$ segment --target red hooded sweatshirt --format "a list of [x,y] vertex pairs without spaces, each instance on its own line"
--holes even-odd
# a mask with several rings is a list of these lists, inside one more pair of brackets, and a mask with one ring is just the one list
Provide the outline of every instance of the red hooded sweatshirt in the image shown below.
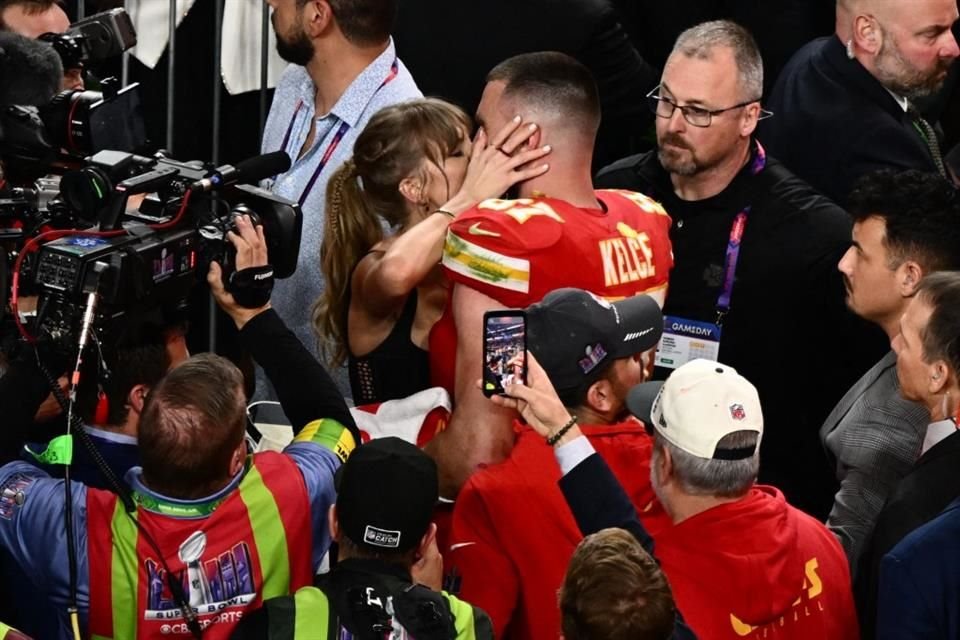
[[788,504],[780,491],[772,487],[757,486],[743,499],[711,508],[655,535],[655,552],[671,584],[677,605],[697,636],[708,640],[775,639],[808,640],[857,640],[859,634],[847,561],[839,543],[823,524]]
[[[582,535],[557,483],[561,475],[552,447],[528,427],[523,427],[515,446],[507,460],[474,473],[459,494],[454,508],[451,544],[444,560],[450,586],[463,599],[484,610],[493,621],[495,637],[507,640],[555,640],[560,635],[560,617],[557,594],[570,559]],[[652,441],[638,422],[630,421],[609,426],[585,425],[581,429],[621,483],[639,513],[644,525],[653,535],[671,523],[650,486],[649,465]]]

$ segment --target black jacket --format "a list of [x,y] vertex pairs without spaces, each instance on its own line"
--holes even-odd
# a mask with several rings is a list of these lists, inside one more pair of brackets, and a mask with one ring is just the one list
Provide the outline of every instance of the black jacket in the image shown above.
[[913,469],[902,480],[880,513],[865,553],[860,562],[854,585],[861,625],[862,639],[869,640],[875,636],[877,612],[877,589],[882,558],[908,535],[940,514],[946,506],[960,495],[960,432],[955,432],[929,449],[917,462]]
[[849,387],[887,351],[886,338],[873,326],[863,322],[845,308],[843,283],[836,264],[850,244],[852,223],[845,211],[821,196],[769,155],[764,169],[754,176],[746,167],[721,194],[696,202],[683,201],[674,193],[671,180],[654,153],[624,159],[599,172],[597,186],[629,189],[646,194],[661,202],[674,221],[670,233],[675,260],[663,313],[714,323],[730,230],[737,213],[750,206],[732,293],[731,308],[724,321],[719,358],[753,383],[758,389],[766,425],[761,454],[761,481],[781,488],[791,504],[825,519],[836,491],[834,475],[819,444],[818,431],[827,415]]
[[835,201],[845,203],[855,179],[874,169],[887,167],[937,172],[929,150],[910,117],[883,86],[857,61],[847,58],[844,44],[834,35],[811,42],[796,53],[781,74],[766,105],[775,115],[760,124],[759,137],[767,149],[798,176]]

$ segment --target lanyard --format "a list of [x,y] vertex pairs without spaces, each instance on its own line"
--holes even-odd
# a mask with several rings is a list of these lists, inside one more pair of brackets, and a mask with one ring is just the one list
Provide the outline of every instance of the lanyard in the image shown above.
[[[344,120],[337,129],[322,156],[319,163],[298,199],[298,203],[302,207],[317,180],[350,127],[350,125]],[[297,103],[292,117],[283,139],[280,150],[286,151],[298,113],[305,103],[300,99]],[[371,98],[398,75],[398,62],[395,58],[386,77],[374,93]]]
[[[748,218],[752,207],[748,205],[735,216],[731,229],[726,249],[721,290],[716,303],[717,313],[716,325],[722,325],[723,319],[730,310],[733,289],[736,271],[739,259],[742,240]],[[749,168],[750,175],[756,175],[765,168],[766,162],[765,149],[756,141],[757,150]]]

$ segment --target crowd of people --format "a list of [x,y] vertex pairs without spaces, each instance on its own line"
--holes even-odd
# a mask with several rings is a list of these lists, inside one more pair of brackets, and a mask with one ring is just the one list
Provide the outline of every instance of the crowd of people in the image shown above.
[[[214,261],[207,284],[257,368],[247,373],[217,354],[187,352],[183,316],[157,309],[88,352],[66,399],[49,372],[70,371],[61,352],[10,361],[0,382],[4,427],[0,445],[0,574],[5,638],[286,638],[847,639],[960,639],[960,193],[960,145],[949,148],[930,107],[956,88],[959,25],[957,0],[836,0],[836,32],[803,45],[771,79],[752,33],[730,19],[710,20],[683,30],[657,70],[622,35],[613,6],[596,11],[631,94],[652,117],[653,149],[607,162],[610,150],[643,132],[609,129],[611,82],[597,83],[598,49],[584,58],[544,49],[501,56],[487,72],[474,116],[444,99],[423,96],[393,39],[398,0],[268,0],[279,54],[290,63],[276,90],[262,139],[262,152],[285,151],[292,166],[261,185],[299,205],[304,221],[297,270],[255,305],[238,299]],[[31,37],[67,28],[56,0],[0,0],[0,27]],[[238,274],[270,270],[264,227],[242,214],[229,234]],[[258,448],[246,405],[276,399],[294,435],[281,452]],[[77,417],[73,463],[66,466],[38,423],[69,403]],[[443,398],[439,427],[402,429],[388,420],[374,433],[357,425],[389,404],[426,425],[436,412],[421,401],[432,390]],[[503,310],[505,321],[485,333],[485,313]]]

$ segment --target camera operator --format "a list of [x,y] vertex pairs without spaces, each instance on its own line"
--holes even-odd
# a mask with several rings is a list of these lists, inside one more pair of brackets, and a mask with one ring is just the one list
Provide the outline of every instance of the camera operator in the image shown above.
[[[331,541],[324,518],[335,497],[333,474],[355,446],[355,425],[331,378],[270,309],[269,301],[254,310],[241,307],[223,285],[219,265],[213,265],[207,278],[219,303],[237,324],[243,341],[271,378],[298,435],[282,454],[269,452],[248,455],[244,438],[246,422],[242,375],[228,360],[212,354],[196,355],[168,373],[148,394],[138,425],[141,466],[131,469],[124,478],[133,491],[123,496],[77,484],[73,488],[72,504],[77,573],[76,601],[88,635],[104,638],[155,637],[171,633],[199,637],[202,629],[216,624],[218,637],[224,637],[250,607],[259,605],[262,598],[285,595],[309,583]],[[51,609],[59,611],[60,635],[67,636],[70,595],[68,538],[61,523],[67,510],[63,483],[25,462],[15,462],[0,468],[0,547],[13,557],[44,599],[26,615],[47,618]],[[228,237],[237,249],[235,279],[270,273],[263,231],[242,216]]]
[[[69,19],[60,0],[0,0],[0,30],[6,30],[35,39],[46,33],[54,33],[58,34],[66,32],[70,26]],[[64,68],[61,90],[84,90],[83,67]]]
[[[138,464],[137,427],[146,397],[150,390],[171,369],[190,357],[185,340],[185,327],[183,322],[157,314],[157,318],[132,320],[101,343],[97,356],[85,359],[83,380],[90,380],[78,388],[76,409],[93,443],[116,476],[121,477],[132,467]],[[0,441],[0,459],[7,461],[17,456],[23,441],[36,442],[42,437],[37,432],[44,413],[51,414],[52,410],[44,410],[45,405],[54,404],[58,414],[61,406],[51,394],[47,377],[37,364],[38,359],[43,361],[48,373],[62,374],[57,383],[65,380],[67,362],[54,348],[24,353],[11,362],[8,372],[0,380],[0,404],[6,412],[5,428]],[[99,488],[109,488],[94,462],[83,447],[77,447],[72,470],[74,479]],[[57,464],[42,467],[56,477],[62,477],[62,470]],[[29,445],[32,451],[43,450],[42,446]]]

